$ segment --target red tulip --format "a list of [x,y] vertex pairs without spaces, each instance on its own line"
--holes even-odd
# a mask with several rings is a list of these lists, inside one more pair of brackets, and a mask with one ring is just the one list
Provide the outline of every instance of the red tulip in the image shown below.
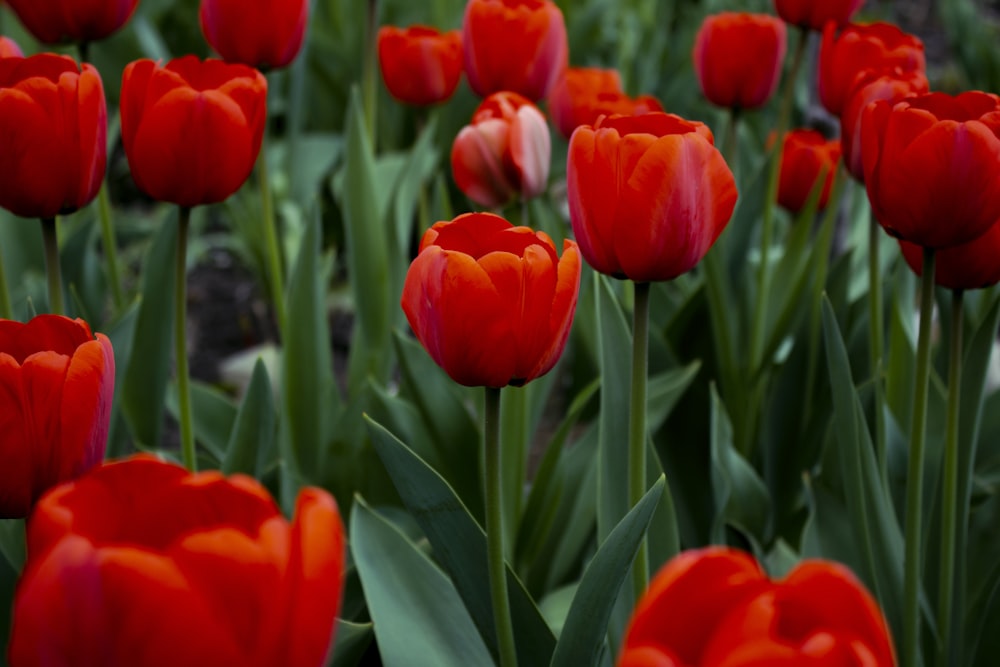
[[378,32],[378,54],[384,82],[393,97],[405,103],[421,106],[435,104],[449,99],[457,88],[462,72],[461,34],[458,30],[442,33],[431,27],[418,25],[405,28],[384,25]]
[[200,24],[206,40],[224,61],[262,68],[281,68],[291,63],[299,53],[304,40],[309,8],[308,0],[256,0],[250,5],[244,0],[201,0],[200,13]]
[[545,191],[548,181],[551,151],[551,140],[544,116],[529,100],[515,93],[501,92],[492,95],[482,102],[473,116],[472,123],[461,130],[454,141],[451,154],[452,171],[456,184],[470,199],[484,207],[495,208],[505,204],[518,194],[525,198],[535,197]]
[[581,268],[577,245],[571,240],[564,241],[562,258],[557,257],[555,245],[548,236],[525,227],[515,227],[505,219],[489,213],[473,213],[435,224],[423,237],[419,253],[406,274],[401,304],[412,330],[436,363],[455,381],[466,386],[502,387],[508,385],[521,385],[548,372],[560,357],[567,339],[577,303]]
[[19,518],[27,516],[32,506],[45,491],[60,483],[74,479],[102,461],[105,452],[115,377],[115,365],[111,343],[102,333],[94,337],[85,322],[56,315],[40,315],[26,324],[0,319],[0,459],[4,461],[0,475],[0,518]]
[[0,58],[19,57],[23,57],[23,52],[14,40],[4,36],[0,36]]
[[636,607],[627,631],[617,667],[659,667],[682,666],[717,667],[825,667],[835,665],[895,666],[894,653],[886,623],[874,599],[844,566],[826,561],[804,561],[781,581],[770,581],[750,555],[724,546],[682,552],[661,569]]
[[36,39],[47,44],[55,44],[67,42],[88,42],[102,40],[122,28],[135,10],[139,0],[6,0],[8,4],[17,15],[24,26]]
[[[1000,282],[1000,224],[995,223],[983,235],[967,243],[938,251],[935,262],[935,281],[937,285],[950,289],[960,289],[965,290],[986,288]],[[899,239],[899,243],[906,263],[918,277],[922,275],[923,251],[922,247]]]
[[565,70],[562,76],[558,79],[548,95],[548,107],[554,123],[564,137],[569,139],[575,129],[582,125],[593,125],[601,115],[636,115],[663,110],[658,100],[648,94],[633,98],[622,92],[620,76],[616,70],[584,67],[576,68],[570,67]]
[[818,61],[818,89],[821,102],[832,115],[840,116],[852,93],[862,78],[872,76],[871,72],[892,73],[924,72],[926,67],[923,42],[915,36],[904,32],[894,25],[886,23],[876,23],[865,25],[849,25],[838,33],[835,23],[829,23],[824,30]]
[[865,0],[774,0],[775,9],[780,17],[789,24],[797,26],[801,28],[819,31],[823,29],[829,21],[833,21],[837,26],[847,24],[863,4]]
[[692,57],[695,70],[703,93],[710,102],[721,107],[748,109],[758,108],[766,103],[777,87],[786,50],[786,28],[783,22],[771,15],[729,12],[722,12],[705,18],[696,36]]
[[572,228],[585,260],[599,272],[639,282],[669,280],[690,270],[702,259],[728,223],[736,203],[737,193],[734,177],[714,143],[711,132],[704,124],[663,113],[651,113],[639,116],[613,116],[600,119],[595,127],[579,127],[570,140],[567,168],[567,187]]
[[237,190],[250,175],[260,149],[266,118],[267,82],[261,73],[247,66],[212,60],[201,61],[193,55],[170,61],[165,67],[150,60],[140,60],[129,64],[124,71],[121,94],[121,122],[123,143],[133,177],[139,188],[155,199],[188,207],[223,201]]
[[107,111],[102,82],[98,71],[87,63],[81,68],[71,58],[50,54],[41,54],[26,58],[0,58],[0,182],[0,206],[19,216],[47,218],[74,211],[86,205],[97,195],[103,181],[106,162]]
[[885,73],[867,70],[857,81],[841,114],[841,142],[845,165],[853,177],[860,182],[864,182],[864,167],[862,161],[861,138],[861,129],[862,113],[867,105],[878,100],[885,100],[892,104],[910,96],[926,94],[929,90],[929,83],[923,71],[902,72],[898,70]]
[[468,0],[464,14],[462,36],[465,70],[471,88],[482,98],[499,91],[514,91],[535,102],[543,98],[568,64],[567,34],[562,12],[552,0]]
[[789,132],[784,136],[778,194],[778,203],[794,214],[800,212],[805,206],[818,180],[823,177],[823,184],[818,203],[818,211],[827,207],[835,174],[841,155],[840,139],[828,140],[816,130],[798,129]]
[[954,97],[939,92],[910,98],[894,104],[878,100],[863,111],[861,137],[866,189],[877,221],[892,235],[927,248],[941,249],[967,243],[985,233],[1000,217],[1000,97],[974,90]]
[[217,472],[192,474],[177,466],[143,455],[105,465],[73,483],[58,487],[39,502],[28,524],[28,559],[15,595],[9,662],[19,666],[200,667],[225,665],[309,667],[325,664],[342,588],[345,538],[335,500],[325,491],[306,487],[300,492],[291,524],[284,518],[266,490],[252,478],[237,475],[227,479]]

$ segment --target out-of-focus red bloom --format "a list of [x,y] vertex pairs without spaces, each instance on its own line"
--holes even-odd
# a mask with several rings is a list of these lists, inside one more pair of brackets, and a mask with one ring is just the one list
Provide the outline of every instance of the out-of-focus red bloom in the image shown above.
[[16,14],[26,29],[38,40],[47,44],[55,44],[67,42],[88,42],[102,40],[122,28],[135,10],[139,0],[7,0],[7,3]]
[[816,130],[796,129],[785,134],[782,153],[778,194],[778,203],[794,214],[800,212],[805,206],[819,179],[824,179],[818,202],[818,210],[822,210],[827,206],[834,177],[841,155],[841,147],[839,139],[829,140]]
[[461,130],[454,141],[451,154],[452,173],[457,186],[473,201],[485,207],[495,208],[503,205],[519,194],[526,199],[543,193],[547,186],[551,153],[551,137],[544,117],[534,104],[516,93],[502,92],[493,94],[480,104],[473,116],[471,124]]
[[466,386],[502,387],[508,385],[521,385],[548,372],[560,357],[567,339],[577,303],[581,266],[577,245],[571,240],[564,241],[562,258],[558,257],[553,241],[544,233],[513,225],[502,217],[487,213],[473,213],[435,224],[423,237],[419,253],[406,274],[401,304],[413,331],[435,362],[455,381]]
[[785,23],[771,15],[731,12],[722,12],[705,18],[696,36],[692,57],[695,71],[705,97],[715,105],[728,108],[751,109],[764,105],[777,87],[787,46]]
[[658,667],[681,666],[722,667],[827,667],[833,665],[864,665],[868,667],[894,667],[894,653],[888,629],[877,603],[848,569],[837,563],[816,560],[803,562],[781,581],[771,581],[751,556],[728,547],[711,547],[681,553],[660,570],[633,612],[617,667]]
[[867,105],[878,100],[884,100],[892,104],[910,96],[926,94],[929,90],[929,83],[923,71],[902,72],[897,70],[885,73],[868,70],[858,79],[841,113],[840,121],[842,149],[845,165],[853,177],[860,182],[864,182],[864,167],[862,161],[861,138],[861,129],[862,113]]
[[40,315],[25,323],[0,319],[0,460],[4,461],[0,475],[0,518],[21,518],[27,516],[32,506],[45,491],[60,483],[74,479],[102,461],[105,452],[115,377],[115,365],[111,343],[102,333],[94,337],[85,322],[56,315]]
[[904,73],[925,71],[924,45],[920,39],[889,23],[876,23],[864,25],[850,24],[838,33],[836,25],[830,22],[824,30],[818,61],[818,89],[821,102],[832,115],[840,116],[859,80],[872,72],[889,73],[894,71]]
[[602,273],[639,282],[669,280],[690,270],[701,260],[729,222],[737,199],[736,182],[721,153],[714,146],[712,133],[704,124],[663,113],[651,113],[639,116],[613,116],[600,119],[595,127],[579,127],[570,140],[567,168],[567,188],[572,227],[584,258],[594,269]]
[[564,137],[569,139],[575,129],[582,125],[593,125],[601,115],[636,115],[657,111],[662,112],[663,108],[654,96],[644,95],[633,98],[623,92],[619,73],[612,69],[580,67],[571,67],[566,69],[552,88],[547,98],[548,108],[554,123]]
[[438,103],[449,99],[457,88],[462,72],[461,34],[458,30],[443,33],[432,27],[416,25],[405,28],[384,25],[379,31],[377,48],[383,79],[387,88],[394,98],[405,103],[422,106]]
[[839,26],[847,24],[864,3],[864,0],[774,0],[775,9],[779,16],[788,23],[798,27],[819,31],[823,30],[827,23],[832,21]]
[[550,0],[469,0],[464,13],[462,36],[465,70],[471,89],[482,98],[499,91],[515,91],[535,102],[543,98],[568,64],[568,48],[566,28],[561,10]]
[[942,249],[967,243],[985,233],[1000,217],[1000,97],[972,90],[954,97],[941,93],[908,98],[893,105],[885,101],[878,101],[866,107],[863,113],[861,137],[866,189],[876,218],[889,234],[926,248]]
[[[960,289],[965,290],[986,288],[1000,282],[1000,224],[995,223],[983,235],[965,244],[937,251],[935,262],[935,281],[937,285],[950,289]],[[899,239],[899,243],[905,260],[910,268],[918,277],[922,275],[923,249],[919,246]]]
[[28,523],[28,560],[16,592],[9,656],[11,664],[27,667],[51,665],[119,667],[141,665],[148,667],[228,665],[310,667],[323,664],[330,646],[342,590],[344,551],[343,529],[335,501],[326,491],[307,486],[299,494],[292,522],[285,519],[266,490],[254,478],[238,475],[226,478],[217,472],[192,474],[178,466],[143,455],[102,466],[73,483],[56,488],[39,502]]
[[23,53],[22,51],[15,41],[5,36],[0,36],[0,58],[19,57],[23,57]]
[[150,60],[140,60],[129,64],[124,71],[121,93],[121,119],[123,143],[133,177],[139,188],[155,199],[190,207],[223,201],[237,190],[249,176],[260,150],[266,118],[267,82],[260,72],[247,66],[212,60],[200,61],[196,56],[185,56],[162,66]]
[[308,16],[309,4],[307,0],[255,0],[251,4],[244,0],[201,0],[200,11],[200,24],[206,40],[219,55],[227,62],[243,64],[264,69],[285,67],[293,61],[300,51],[304,39]]
[[106,162],[107,111],[102,81],[97,70],[86,63],[81,69],[73,59],[52,54],[42,54],[24,58],[0,58],[0,197],[0,206],[19,216],[47,218],[74,211],[90,202],[97,194],[103,181]]

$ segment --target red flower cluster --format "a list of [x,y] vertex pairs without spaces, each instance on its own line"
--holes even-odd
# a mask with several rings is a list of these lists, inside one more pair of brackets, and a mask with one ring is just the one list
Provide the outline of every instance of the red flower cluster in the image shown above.
[[638,115],[655,111],[662,112],[662,107],[657,99],[647,94],[633,98],[623,92],[620,75],[617,70],[585,67],[571,67],[566,69],[550,91],[547,101],[549,111],[556,126],[564,137],[569,139],[576,128],[582,125],[593,125],[601,115]]
[[829,140],[816,130],[798,129],[787,133],[784,138],[781,162],[778,192],[778,203],[793,214],[801,211],[805,206],[819,179],[824,179],[818,202],[818,210],[824,209],[828,203],[833,182],[841,154],[840,140]]

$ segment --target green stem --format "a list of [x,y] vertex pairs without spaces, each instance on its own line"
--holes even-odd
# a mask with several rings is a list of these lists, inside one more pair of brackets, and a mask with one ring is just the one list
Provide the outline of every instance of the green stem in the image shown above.
[[958,479],[959,457],[958,439],[961,384],[963,309],[964,289],[954,289],[952,295],[948,392],[945,445],[943,471],[942,516],[942,526],[938,607],[938,629],[940,637],[938,664],[943,667],[950,664],[952,615],[955,575],[956,543],[958,512]]
[[11,301],[9,291],[3,259],[2,250],[0,250],[0,319],[13,319],[13,310]]
[[925,448],[927,402],[930,367],[931,328],[935,279],[935,249],[924,248],[921,288],[920,321],[916,365],[912,419],[910,432],[911,442],[909,456],[905,524],[904,587],[904,610],[902,648],[902,667],[917,667],[919,660],[920,632],[920,607],[922,503]]
[[195,471],[197,467],[193,426],[189,376],[186,343],[186,263],[187,245],[191,208],[181,206],[179,210],[179,225],[177,239],[175,273],[175,309],[174,334],[178,395],[180,414],[181,453],[184,465],[191,471]]
[[103,248],[106,260],[108,281],[111,288],[113,301],[116,312],[120,312],[126,303],[119,273],[116,241],[109,195],[106,181],[100,189],[98,197],[98,206],[102,237]]
[[731,169],[735,171],[738,166],[738,131],[740,116],[740,110],[734,107],[729,110],[728,119],[721,149],[723,155]]
[[528,397],[529,387],[517,387],[504,392],[501,404],[501,416],[500,437],[503,444],[501,452],[504,536],[505,542],[505,556],[511,556],[508,552],[516,539],[517,529],[522,510],[522,499],[530,437],[528,425]]
[[515,667],[517,661],[508,593],[504,555],[502,476],[500,437],[500,406],[501,392],[499,388],[485,387],[484,429],[485,451],[485,499],[486,507],[488,566],[495,625],[500,656],[501,667]]
[[875,405],[875,442],[881,477],[888,489],[888,467],[886,445],[885,412],[885,399],[882,375],[884,330],[880,264],[880,241],[882,232],[881,227],[876,220],[871,219],[869,229],[869,311],[870,363],[873,382]]
[[808,41],[808,31],[803,29],[799,31],[798,41],[793,57],[790,71],[784,87],[779,112],[778,123],[775,134],[775,142],[771,152],[767,189],[762,218],[760,250],[760,264],[758,269],[756,302],[751,331],[750,347],[751,357],[751,372],[755,374],[757,369],[762,362],[761,356],[768,305],[770,252],[772,243],[774,211],[776,203],[784,135],[789,125],[796,84]]
[[285,331],[286,321],[282,256],[279,242],[268,168],[268,155],[269,133],[266,123],[264,135],[258,161],[258,177],[261,197],[264,231],[268,266],[267,270],[270,286],[271,297],[275,310],[279,334],[283,339]]
[[50,312],[54,314],[65,314],[65,309],[63,296],[57,233],[56,218],[41,218],[41,225],[43,237],[48,290],[49,306]]
[[376,139],[377,95],[378,90],[377,83],[379,70],[377,52],[378,10],[378,0],[368,0],[367,4],[366,27],[366,37],[362,77],[362,91],[367,128],[373,147],[377,146]]
[[[629,471],[628,486],[630,506],[634,506],[641,500],[646,489],[646,418],[647,394],[648,342],[650,282],[636,282],[634,286],[633,336],[630,407],[628,463]],[[633,588],[636,600],[640,599],[648,584],[648,545],[644,537],[636,555],[633,567]]]

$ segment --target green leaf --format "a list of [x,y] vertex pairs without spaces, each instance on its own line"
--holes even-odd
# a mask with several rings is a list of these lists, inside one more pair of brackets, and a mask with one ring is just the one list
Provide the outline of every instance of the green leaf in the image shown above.
[[356,498],[351,514],[351,540],[352,550],[371,617],[382,663],[388,667],[467,667],[471,665],[488,665],[492,663],[490,655],[475,629],[453,585],[440,569],[393,525],[370,509],[361,498]]
[[355,623],[338,618],[336,622],[334,649],[327,663],[328,667],[354,667],[359,664],[373,637],[373,623]]
[[[190,387],[192,406],[192,413],[194,432],[197,443],[204,447],[217,464],[223,458],[236,415],[236,409],[230,397],[216,388],[201,382],[192,382]],[[175,419],[179,417],[179,407],[176,383],[170,383],[168,387],[167,404],[168,411]]]
[[254,366],[250,382],[234,420],[222,461],[221,469],[224,474],[243,473],[258,477],[263,474],[268,456],[274,446],[276,429],[276,416],[272,388],[264,362],[259,357]]
[[26,554],[25,519],[0,519],[0,552],[16,573],[20,572],[24,565]]
[[[480,633],[492,652],[496,656],[495,631],[489,586],[485,534],[444,479],[401,442],[379,424],[367,419],[369,430],[375,447],[407,508],[421,526],[434,550],[435,559],[446,569]],[[548,665],[555,646],[555,639],[534,603],[518,579],[508,567],[507,574],[512,619],[517,643],[518,663],[524,667]]]
[[602,544],[584,572],[566,620],[551,663],[553,667],[575,667],[583,665],[596,665],[602,652],[607,626],[620,589],[664,490],[666,479],[662,476],[613,530]]

